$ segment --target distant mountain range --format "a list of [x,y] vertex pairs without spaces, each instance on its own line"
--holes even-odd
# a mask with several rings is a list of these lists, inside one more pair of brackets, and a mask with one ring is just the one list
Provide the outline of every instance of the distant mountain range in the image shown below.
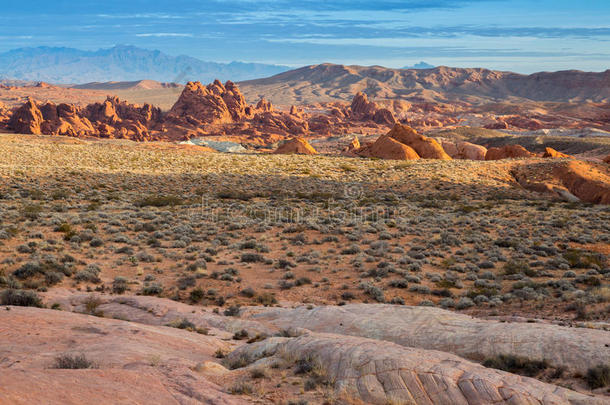
[[215,79],[239,81],[271,76],[289,70],[286,66],[237,62],[226,63],[208,62],[186,56],[171,56],[158,51],[144,49],[131,46],[116,46],[112,48],[95,51],[86,51],[70,48],[41,47],[16,49],[0,54],[0,78],[30,81],[42,81],[60,84],[80,84],[92,82],[154,80],[165,82],[184,83],[191,80],[210,82]]
[[402,68],[404,69],[431,69],[435,67],[434,65],[431,65],[423,61],[420,62],[415,64],[411,66],[406,66]]
[[357,92],[363,92],[374,99],[400,99],[418,102],[432,101],[437,102],[480,104],[488,103],[533,101],[540,102],[589,102],[606,103],[610,102],[610,70],[603,72],[584,72],[575,70],[554,72],[542,72],[529,75],[475,68],[454,68],[442,66],[428,69],[392,69],[379,66],[350,66],[331,64],[322,64],[309,66],[281,73],[272,77],[242,82],[240,87],[248,100],[255,100],[264,96],[275,104],[288,105],[341,100],[350,101]]

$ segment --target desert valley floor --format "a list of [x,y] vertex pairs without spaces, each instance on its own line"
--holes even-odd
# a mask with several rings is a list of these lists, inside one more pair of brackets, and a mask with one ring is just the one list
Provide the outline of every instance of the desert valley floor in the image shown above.
[[[276,403],[281,404],[609,404],[610,319],[610,213],[608,206],[570,198],[572,192],[596,201],[607,197],[608,164],[597,160],[525,158],[498,160],[387,160],[344,156],[214,152],[197,145],[72,138],[59,136],[0,134],[0,404],[50,403],[103,403],[111,397],[119,403],[196,404]],[[541,193],[522,184],[556,184],[558,173],[579,173],[589,188],[568,187],[567,193]],[[591,146],[566,138],[560,146],[572,154],[607,148],[606,140]]]

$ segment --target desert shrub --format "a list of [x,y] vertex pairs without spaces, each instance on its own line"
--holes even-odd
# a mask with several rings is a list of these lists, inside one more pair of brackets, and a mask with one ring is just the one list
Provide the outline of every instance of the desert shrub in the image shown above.
[[297,375],[307,375],[308,379],[306,382],[307,390],[312,390],[321,385],[326,386],[332,385],[326,371],[319,361],[314,356],[309,355],[297,360],[295,364],[294,373]]
[[185,203],[183,199],[177,196],[171,195],[163,196],[151,195],[138,200],[135,204],[136,206],[141,207],[149,206],[158,207],[174,206],[181,205]]
[[229,316],[238,317],[240,312],[240,307],[236,305],[232,305],[223,312],[225,316]]
[[29,204],[31,205],[26,205],[22,207],[21,211],[21,215],[27,219],[32,220],[33,220],[37,219],[42,211],[42,206],[39,204]]
[[45,281],[47,285],[51,286],[59,283],[63,280],[64,276],[64,274],[59,272],[49,272],[45,274]]
[[229,388],[229,392],[232,394],[237,395],[249,395],[253,393],[253,387],[249,384],[245,382],[238,382]]
[[594,265],[601,268],[604,264],[605,259],[603,255],[598,253],[590,252],[585,251],[577,249],[569,249],[563,256],[565,260],[569,263],[570,267],[575,268],[586,268],[590,267]]
[[16,289],[8,289],[0,292],[0,304],[3,305],[24,306],[37,307],[42,307],[42,300],[35,292],[31,291],[22,290]]
[[364,290],[365,293],[370,296],[378,302],[383,303],[385,302],[385,298],[383,290],[382,290],[378,287],[372,285],[368,283],[361,283],[359,286],[360,289]]
[[55,361],[52,368],[59,369],[86,369],[97,368],[94,362],[89,360],[82,354],[76,355],[64,354],[55,358]]
[[394,279],[396,280],[391,280],[388,285],[391,287],[395,288],[399,288],[403,289],[408,287],[408,283],[406,280],[402,279]]
[[203,300],[203,299],[205,295],[204,291],[200,288],[199,287],[192,290],[189,295],[189,299],[193,302],[197,303]]
[[534,360],[510,354],[502,354],[488,358],[483,361],[484,366],[501,370],[516,374],[534,377],[550,367],[546,360]]
[[256,299],[257,302],[262,305],[266,306],[270,306],[276,304],[277,304],[277,300],[274,294],[272,293],[264,292],[266,293],[259,294]]
[[13,272],[13,275],[19,279],[23,280],[34,276],[38,274],[44,274],[45,271],[42,265],[38,262],[28,262],[23,265]]
[[77,234],[76,230],[68,223],[63,223],[53,230],[56,232],[60,232],[64,234],[64,240],[68,241],[74,236]]
[[194,287],[196,283],[196,281],[195,277],[191,276],[184,276],[186,277],[182,277],[177,280],[177,285],[180,290],[184,290],[189,287]]
[[82,270],[75,274],[74,278],[75,280],[85,282],[100,283],[101,279],[99,278],[100,268],[96,265],[92,264],[87,266],[84,270]]
[[185,318],[181,318],[183,319],[178,319],[166,325],[167,326],[174,327],[174,328],[190,330],[195,330],[196,328],[195,324],[194,324],[187,319]]
[[593,389],[605,387],[610,385],[610,365],[600,365],[602,364],[589,368],[585,377],[588,385]]
[[265,369],[261,368],[256,368],[252,370],[251,369],[250,376],[251,378],[256,379],[265,378],[267,375]]
[[455,308],[459,310],[462,309],[470,308],[470,307],[474,306],[474,304],[473,300],[467,297],[463,297],[459,299],[455,306]]
[[234,333],[233,338],[235,340],[242,340],[248,338],[249,334],[247,330],[243,329],[239,331]]
[[143,286],[142,293],[144,295],[159,295],[163,292],[163,288],[160,284],[156,283],[153,283],[149,285],[144,287]]
[[248,354],[241,354],[238,356],[233,356],[225,357],[225,354],[221,352],[224,358],[223,364],[229,369],[233,370],[245,367],[252,363],[255,359],[251,358]]
[[346,291],[341,294],[341,298],[346,301],[351,300],[355,298],[355,296],[352,292]]
[[247,287],[240,292],[241,295],[248,298],[253,298],[256,294],[255,290],[253,288],[249,287]]
[[354,244],[353,244],[348,247],[342,250],[341,253],[343,255],[353,255],[359,253],[361,250],[358,245]]
[[504,264],[503,269],[505,275],[512,275],[516,274],[529,272],[531,270],[529,266],[526,262],[520,261],[510,260]]
[[265,260],[263,256],[259,254],[255,253],[246,253],[241,255],[241,262],[248,263],[264,262]]
[[295,281],[295,286],[300,286],[308,284],[312,284],[312,280],[307,277],[301,277]]
[[112,286],[112,292],[116,294],[123,294],[128,288],[128,282],[127,278],[120,276],[119,276],[114,279]]

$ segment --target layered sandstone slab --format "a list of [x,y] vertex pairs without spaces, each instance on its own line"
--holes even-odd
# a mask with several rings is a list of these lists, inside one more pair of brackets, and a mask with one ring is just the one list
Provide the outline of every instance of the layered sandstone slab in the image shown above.
[[306,306],[294,309],[268,308],[249,318],[280,328],[304,328],[312,331],[357,336],[393,342],[403,346],[439,350],[475,360],[480,360],[500,354],[511,354],[539,360],[545,359],[552,364],[583,373],[593,364],[610,364],[609,332],[582,328],[570,328],[540,323],[509,323],[473,318],[469,316],[436,308],[400,306],[380,304],[351,304],[353,305],[316,307],[310,310]]
[[423,405],[468,405],[501,404],[523,405],[536,404],[546,405],[575,404],[606,404],[605,399],[582,394],[532,379],[485,367],[450,354],[437,351],[405,347],[389,342],[332,334],[311,333],[295,338],[273,338],[242,347],[232,353],[231,357],[243,356],[251,359],[264,358],[254,364],[269,364],[276,360],[289,358],[313,363],[319,372],[334,383],[336,394],[352,401],[361,401],[367,404],[405,403]]
[[[242,404],[246,402],[225,393],[221,387],[210,381],[203,375],[192,371],[198,364],[213,361],[215,350],[231,350],[231,344],[218,338],[171,327],[147,325],[68,312],[46,309],[19,307],[3,307],[0,317],[0,333],[2,340],[0,347],[0,404],[25,404],[40,403],[57,405],[91,403],[209,404]],[[54,369],[55,358],[68,355],[82,355],[94,364],[92,369]]]

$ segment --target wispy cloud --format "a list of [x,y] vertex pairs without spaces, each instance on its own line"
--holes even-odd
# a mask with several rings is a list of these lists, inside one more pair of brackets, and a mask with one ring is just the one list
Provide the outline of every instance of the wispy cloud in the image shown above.
[[191,38],[195,36],[193,34],[181,33],[139,33],[141,34],[136,34],[136,37],[158,37],[156,38],[165,37],[187,37]]
[[96,14],[95,17],[107,19],[168,19],[182,19],[187,18],[187,16],[178,14],[156,13],[135,13],[131,14]]

